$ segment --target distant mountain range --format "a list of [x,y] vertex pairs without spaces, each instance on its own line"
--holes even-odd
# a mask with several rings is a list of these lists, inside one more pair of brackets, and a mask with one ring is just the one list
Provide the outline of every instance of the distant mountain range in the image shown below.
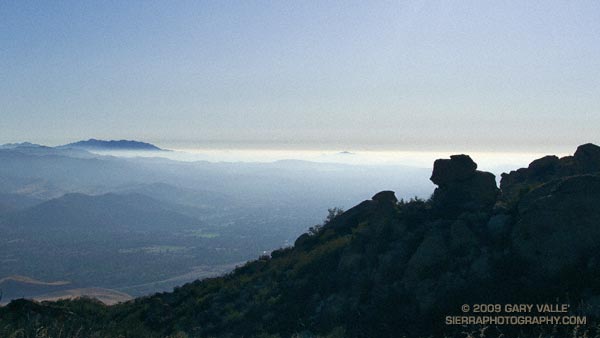
[[0,149],[19,150],[24,151],[49,150],[53,149],[60,150],[111,151],[170,151],[158,147],[152,144],[144,142],[132,140],[108,140],[88,139],[54,147],[47,146],[29,142],[9,143],[0,145]]
[[26,148],[33,148],[46,147],[41,145],[28,142],[21,142],[19,143],[9,143],[1,145],[0,144],[0,149],[7,149]]
[[59,147],[60,148],[72,148],[90,150],[115,150],[138,151],[165,151],[165,149],[162,149],[152,144],[138,141],[130,140],[108,140],[89,139],[67,144]]

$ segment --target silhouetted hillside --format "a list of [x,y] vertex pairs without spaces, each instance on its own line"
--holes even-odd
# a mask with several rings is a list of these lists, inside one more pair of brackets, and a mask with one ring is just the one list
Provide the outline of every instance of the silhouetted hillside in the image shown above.
[[[30,334],[44,330],[51,336],[60,331],[63,336],[110,337],[289,337],[387,337],[464,336],[479,329],[475,326],[446,326],[443,318],[448,315],[460,315],[461,304],[513,304],[569,303],[571,313],[587,314],[589,323],[596,321],[600,296],[600,180],[600,147],[589,144],[578,147],[574,156],[561,159],[550,157],[534,161],[529,167],[503,176],[499,190],[492,174],[480,171],[468,155],[457,155],[435,162],[431,179],[438,187],[430,200],[398,201],[392,191],[384,191],[339,215],[332,214],[324,224],[299,237],[293,247],[280,249],[238,268],[227,276],[197,281],[164,293],[109,307],[90,300],[65,301],[41,304],[23,300],[15,301],[0,310],[0,334],[7,335],[20,331]],[[579,331],[567,326],[540,326],[488,328],[485,337],[538,336],[553,332],[553,336],[593,337],[595,327],[591,324]]]

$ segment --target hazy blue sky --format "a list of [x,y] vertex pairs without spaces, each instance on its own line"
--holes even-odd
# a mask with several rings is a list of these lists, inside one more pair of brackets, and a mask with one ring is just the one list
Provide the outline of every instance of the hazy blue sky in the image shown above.
[[195,146],[216,143],[238,146],[270,145],[275,148],[290,145],[309,148],[364,148],[427,149],[463,147],[492,150],[572,148],[582,142],[600,142],[600,1],[567,1],[397,1],[287,1],[34,1],[0,1],[0,142],[31,141],[54,144],[90,137],[141,139],[165,145]]

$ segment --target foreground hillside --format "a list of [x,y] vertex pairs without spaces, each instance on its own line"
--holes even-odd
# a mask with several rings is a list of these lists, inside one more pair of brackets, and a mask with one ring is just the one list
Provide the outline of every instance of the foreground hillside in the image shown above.
[[[6,337],[189,337],[311,337],[316,335],[334,337],[382,337],[467,336],[471,332],[479,332],[480,327],[446,326],[443,319],[448,315],[460,315],[461,304],[521,304],[560,303],[570,304],[570,313],[584,315],[594,323],[600,307],[600,147],[588,143],[579,147],[573,156],[561,158],[550,156],[532,162],[528,167],[503,175],[499,190],[493,174],[480,171],[468,155],[458,155],[435,162],[431,180],[438,186],[430,200],[397,201],[394,192],[384,191],[339,215],[334,209],[322,227],[316,227],[296,240],[293,247],[278,250],[238,268],[227,276],[194,282],[164,293],[109,307],[89,299],[38,303],[25,300],[14,301],[0,310],[0,336]],[[488,327],[484,336],[544,336],[544,332],[555,336],[593,336],[593,324],[582,327],[564,326]]]

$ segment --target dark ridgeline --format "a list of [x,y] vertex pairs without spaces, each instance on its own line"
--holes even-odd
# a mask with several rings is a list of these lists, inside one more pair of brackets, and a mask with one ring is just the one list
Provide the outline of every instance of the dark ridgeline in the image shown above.
[[[528,167],[503,175],[499,191],[492,174],[480,171],[468,155],[459,155],[435,162],[431,180],[438,186],[430,200],[398,201],[392,191],[382,192],[330,220],[317,230],[300,236],[293,247],[280,249],[238,268],[227,276],[189,283],[175,290],[110,307],[86,299],[41,304],[24,300],[14,301],[0,310],[0,336],[8,336],[20,330],[24,333],[45,332],[52,338],[60,331],[63,337],[205,337],[289,337],[297,333],[302,337],[388,337],[463,336],[478,327],[451,327],[443,325],[445,315],[460,315],[460,305],[478,303],[570,303],[572,312],[586,314],[589,322],[596,322],[600,300],[600,160],[600,147],[587,143],[579,147],[573,156],[561,158],[550,156],[532,162]],[[573,335],[573,327],[521,327],[521,336],[536,336],[558,330],[554,336]],[[517,329],[489,327],[485,336],[517,336]]]

